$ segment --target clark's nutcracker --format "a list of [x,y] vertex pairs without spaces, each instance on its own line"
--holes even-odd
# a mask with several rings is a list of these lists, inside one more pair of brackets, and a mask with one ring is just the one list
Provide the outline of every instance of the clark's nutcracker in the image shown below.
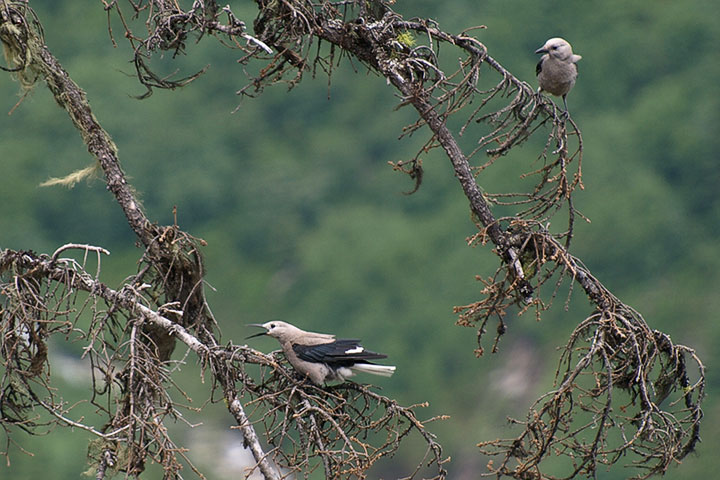
[[583,58],[579,55],[573,54],[571,45],[565,40],[561,38],[551,38],[540,48],[535,51],[536,54],[544,54],[541,58],[536,67],[536,73],[539,81],[540,91],[545,91],[556,96],[562,96],[566,114],[568,110],[566,99],[568,93],[574,85],[578,74],[577,62]]
[[267,330],[246,338],[268,335],[278,340],[288,361],[300,373],[308,377],[314,384],[321,385],[327,381],[337,380],[342,382],[357,371],[389,377],[394,373],[396,367],[374,364],[368,361],[388,356],[366,350],[360,345],[360,340],[348,339],[335,339],[334,335],[310,332],[304,331],[288,323],[281,321],[272,321],[262,324],[254,324],[248,325],[263,328]]

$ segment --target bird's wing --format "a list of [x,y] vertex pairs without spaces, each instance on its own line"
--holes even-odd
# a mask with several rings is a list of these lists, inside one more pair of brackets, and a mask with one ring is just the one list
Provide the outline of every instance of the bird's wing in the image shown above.
[[538,62],[536,66],[536,76],[539,75],[542,70],[542,66],[544,59],[544,57],[542,57]]
[[366,350],[360,345],[359,340],[351,339],[341,339],[328,343],[313,345],[302,345],[296,344],[292,346],[295,353],[300,359],[311,362],[319,362],[331,364],[347,365],[351,365],[356,362],[377,359],[386,358],[386,355]]

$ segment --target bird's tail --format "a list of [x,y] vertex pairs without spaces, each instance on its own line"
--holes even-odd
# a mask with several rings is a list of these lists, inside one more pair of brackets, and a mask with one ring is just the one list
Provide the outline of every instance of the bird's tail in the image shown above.
[[355,371],[367,373],[382,376],[388,377],[392,376],[395,371],[396,367],[392,366],[379,365],[370,363],[356,363],[350,368]]

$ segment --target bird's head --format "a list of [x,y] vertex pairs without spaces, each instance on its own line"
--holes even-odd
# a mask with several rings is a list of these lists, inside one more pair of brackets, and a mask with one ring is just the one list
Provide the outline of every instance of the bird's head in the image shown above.
[[299,329],[285,322],[277,320],[273,320],[262,324],[249,324],[248,326],[263,328],[265,330],[263,331],[245,338],[247,339],[264,335],[268,335],[281,341],[300,331]]
[[574,55],[570,44],[562,38],[557,37],[550,39],[540,48],[535,51],[536,54],[547,54],[551,57],[555,58],[558,60],[565,61],[570,59],[574,62],[582,58],[578,55]]

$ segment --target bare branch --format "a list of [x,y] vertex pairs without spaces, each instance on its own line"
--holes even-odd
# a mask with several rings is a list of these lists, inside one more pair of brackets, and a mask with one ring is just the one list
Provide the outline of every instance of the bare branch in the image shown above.
[[[3,311],[2,348],[6,371],[2,384],[7,395],[0,397],[0,409],[15,411],[15,425],[22,422],[30,432],[40,424],[23,418],[34,404],[40,405],[62,424],[86,430],[100,437],[92,449],[96,454],[98,475],[120,470],[130,473],[142,471],[145,456],[150,455],[172,471],[180,467],[174,456],[182,453],[172,442],[162,421],[163,417],[182,418],[181,412],[165,386],[168,372],[158,364],[152,351],[142,339],[145,324],[150,324],[185,344],[212,373],[213,383],[220,387],[224,400],[265,479],[281,479],[278,466],[295,472],[308,467],[316,457],[324,465],[329,478],[364,477],[367,470],[380,459],[393,454],[399,447],[401,439],[414,432],[429,446],[419,465],[434,465],[438,472],[431,478],[444,479],[442,450],[432,434],[416,418],[413,407],[403,407],[363,386],[350,383],[322,389],[297,378],[273,357],[244,346],[227,345],[221,348],[211,337],[200,339],[174,320],[146,306],[141,291],[128,285],[121,290],[113,290],[88,274],[73,260],[7,250],[0,253],[0,273],[13,271],[15,281],[0,285],[7,304]],[[38,376],[47,357],[43,356],[38,367],[39,336],[30,334],[28,342],[17,331],[36,332],[41,327],[72,324],[69,310],[61,315],[52,302],[76,297],[79,291],[88,292],[92,298],[109,304],[109,310],[97,311],[90,331],[81,334],[81,338],[92,343],[86,349],[92,360],[95,375],[105,378],[106,386],[95,394],[109,395],[113,384],[120,381],[126,394],[107,404],[119,406],[106,412],[112,420],[102,429],[73,420],[45,378]],[[246,363],[264,366],[268,375],[258,384],[244,372]],[[266,441],[273,447],[265,450],[255,429],[262,423]],[[113,334],[114,342],[104,336],[112,323],[122,329]],[[112,376],[113,365],[126,363],[120,375]],[[48,321],[37,323],[39,309],[47,311]],[[247,410],[240,400],[242,396],[251,397]],[[38,386],[43,390],[47,400],[35,391]],[[300,432],[300,441],[294,438],[293,431]],[[102,404],[93,399],[93,404],[104,410]],[[5,415],[1,425],[14,417]],[[120,315],[127,320],[121,327]],[[72,331],[82,333],[76,324]],[[108,455],[117,459],[109,464]]]
[[[505,69],[481,42],[465,33],[456,35],[445,32],[431,19],[406,21],[383,2],[258,0],[253,36],[228,6],[221,8],[214,0],[196,1],[186,10],[173,0],[102,1],[107,13],[117,15],[131,48],[139,82],[147,88],[178,88],[197,78],[205,69],[179,78],[157,75],[150,63],[155,52],[182,53],[189,38],[210,34],[243,53],[240,64],[261,63],[256,75],[237,91],[239,95],[256,96],[267,86],[284,82],[291,88],[319,66],[330,76],[337,49],[383,77],[419,115],[402,133],[410,136],[426,125],[431,134],[418,153],[392,167],[411,176],[417,191],[423,179],[422,156],[434,148],[443,148],[469,204],[478,232],[469,239],[470,246],[492,244],[500,264],[492,276],[481,276],[483,298],[455,309],[459,324],[477,329],[478,355],[483,353],[482,341],[489,319],[498,318],[493,351],[505,331],[503,318],[510,307],[534,312],[538,319],[549,308],[564,282],[580,286],[594,308],[571,335],[560,358],[554,389],[535,402],[524,421],[513,421],[522,431],[514,438],[480,443],[481,450],[500,459],[490,466],[490,475],[549,479],[541,463],[550,455],[567,459],[571,467],[564,478],[595,474],[599,466],[625,461],[645,470],[640,479],[660,473],[692,451],[698,441],[705,382],[704,366],[691,348],[673,344],[667,334],[650,329],[642,316],[613,296],[569,250],[576,216],[573,196],[582,183],[583,136],[574,120],[558,114],[555,105]],[[167,364],[177,339],[189,348],[212,374],[214,390],[219,388],[264,477],[278,478],[280,469],[307,474],[321,465],[327,478],[363,477],[376,460],[393,454],[407,434],[419,434],[428,449],[419,465],[431,466],[433,479],[446,477],[441,449],[411,408],[402,407],[362,386],[347,384],[325,389],[299,383],[275,358],[242,346],[219,347],[203,290],[204,267],[200,250],[204,243],[173,226],[160,227],[149,222],[119,165],[116,147],[94,117],[84,94],[45,46],[39,20],[25,2],[0,1],[0,37],[8,58],[7,68],[26,90],[44,79],[58,104],[66,110],[104,175],[107,185],[145,249],[139,272],[119,290],[112,290],[84,271],[89,251],[102,252],[98,247],[66,244],[49,257],[5,250],[0,256],[2,282],[2,350],[5,366],[0,397],[1,423],[31,431],[46,422],[28,414],[40,404],[56,423],[75,424],[49,384],[47,338],[54,333],[75,334],[88,343],[85,352],[93,367],[93,405],[108,416],[107,430],[84,426],[100,436],[94,445],[98,479],[121,470],[128,475],[139,475],[148,457],[163,465],[168,476],[177,475],[183,454],[168,436],[164,421],[183,417],[172,397]],[[519,145],[543,131],[545,143],[534,164],[523,168],[518,178],[533,180],[534,186],[522,192],[486,192],[476,180]],[[558,212],[567,212],[567,229],[553,234],[547,226]],[[58,256],[69,247],[85,249],[83,264]],[[455,67],[441,68],[440,47],[458,54]],[[245,363],[261,365],[263,373],[258,383],[244,371]],[[513,216],[497,217],[493,209],[498,205],[514,208]],[[270,450],[264,450],[254,429],[261,424]],[[77,326],[83,311],[92,317],[87,331]],[[63,179],[72,183],[95,169],[87,168]],[[475,139],[475,148],[463,150],[459,138]],[[540,287],[555,282],[551,294],[542,298]],[[451,117],[463,126],[455,133],[449,126]]]

